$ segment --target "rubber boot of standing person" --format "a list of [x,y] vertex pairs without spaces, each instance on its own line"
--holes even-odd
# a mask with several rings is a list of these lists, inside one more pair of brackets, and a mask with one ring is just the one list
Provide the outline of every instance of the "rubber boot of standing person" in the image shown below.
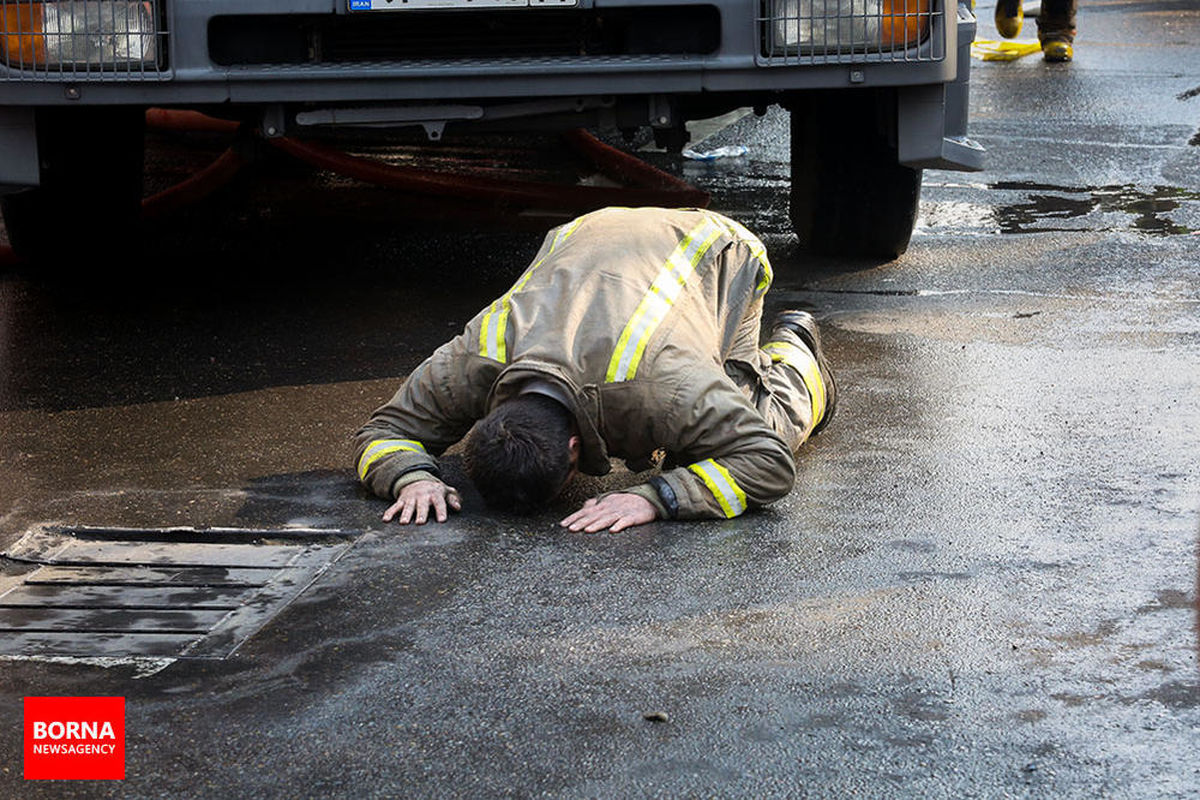
[[[1077,0],[1043,0],[1037,19],[1039,38],[1045,62],[1070,62],[1073,57],[1073,41],[1076,31],[1075,23]],[[994,15],[996,30],[1005,38],[1015,38],[1021,31],[1024,15],[1021,0],[997,0]]]
[[1044,59],[1049,62],[1070,62],[1073,57],[1073,42],[1076,31],[1076,14],[1077,0],[1043,0],[1041,10],[1037,19],[1038,31]]

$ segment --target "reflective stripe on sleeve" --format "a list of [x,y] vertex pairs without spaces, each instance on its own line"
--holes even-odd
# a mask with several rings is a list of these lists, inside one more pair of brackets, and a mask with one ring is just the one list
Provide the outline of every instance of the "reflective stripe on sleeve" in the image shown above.
[[815,357],[806,349],[787,342],[769,342],[761,348],[770,356],[772,362],[782,362],[793,368],[800,374],[809,394],[812,408],[813,420],[812,425],[816,426],[824,416],[827,402],[824,383]]
[[507,359],[506,345],[507,323],[510,311],[512,296],[526,285],[534,273],[574,231],[582,219],[576,219],[560,228],[554,238],[546,255],[530,266],[512,288],[504,295],[492,303],[490,309],[483,319],[480,331],[480,355],[504,363]]
[[365,450],[360,458],[358,466],[358,473],[360,480],[364,480],[369,467],[381,457],[399,451],[407,451],[425,454],[427,449],[418,441],[401,439],[382,439],[373,441]]
[[731,518],[738,516],[746,510],[746,497],[744,492],[727,470],[713,459],[709,459],[688,466],[688,470],[699,476],[714,496],[726,517]]
[[679,295],[701,259],[725,229],[710,219],[706,219],[685,236],[668,258],[625,327],[612,354],[606,374],[606,382],[619,382],[632,379],[635,375],[648,341],[670,311]]
[[758,237],[739,223],[722,215],[709,211],[707,215],[727,230],[733,237],[747,245],[751,252],[752,257],[758,261],[760,268],[760,278],[755,291],[760,296],[768,290],[773,281],[773,271],[768,258],[765,246]]

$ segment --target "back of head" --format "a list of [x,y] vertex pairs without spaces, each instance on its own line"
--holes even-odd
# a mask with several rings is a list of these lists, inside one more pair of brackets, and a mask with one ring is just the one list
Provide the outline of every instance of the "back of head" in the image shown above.
[[571,473],[570,440],[572,433],[572,417],[565,407],[551,398],[537,394],[523,394],[503,403],[477,424],[466,444],[466,467],[472,480],[488,505],[501,510],[527,513],[557,496]]

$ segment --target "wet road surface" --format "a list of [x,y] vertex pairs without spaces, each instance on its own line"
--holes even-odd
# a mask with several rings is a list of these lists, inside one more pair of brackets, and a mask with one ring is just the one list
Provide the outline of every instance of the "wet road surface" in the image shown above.
[[[0,280],[0,546],[43,524],[346,530],[354,544],[282,613],[226,660],[0,661],[0,794],[13,797],[480,796],[1193,796],[1200,787],[1200,681],[1196,660],[1197,537],[1200,524],[1200,12],[1187,2],[1085,4],[1073,65],[974,62],[971,133],[989,148],[988,170],[974,175],[926,172],[921,219],[908,255],[888,265],[813,260],[799,252],[786,228],[786,116],[745,117],[705,144],[747,143],[748,160],[701,165],[647,155],[714,193],[713,207],[762,232],[777,270],[772,305],[816,309],[842,389],[837,420],[804,450],[797,489],[770,509],[727,522],[658,524],[616,536],[565,535],[555,522],[591,492],[636,480],[626,473],[583,483],[554,510],[528,520],[484,513],[452,450],[446,469],[466,494],[467,510],[445,525],[398,530],[377,521],[384,505],[354,487],[348,436],[408,370],[507,285],[537,247],[539,234],[393,222],[386,204],[317,224],[341,194],[264,205],[251,182],[157,235],[172,254],[116,289],[14,273]],[[21,779],[21,696],[79,694],[127,697],[128,777],[124,783],[24,783]],[[990,6],[979,7],[981,36],[991,36]]]

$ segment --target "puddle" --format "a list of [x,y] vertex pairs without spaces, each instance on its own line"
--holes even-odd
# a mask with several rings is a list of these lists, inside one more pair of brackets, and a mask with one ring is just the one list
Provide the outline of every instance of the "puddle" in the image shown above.
[[[1128,185],[1093,187],[1063,187],[1027,182],[998,182],[992,186],[992,190],[1029,192],[1029,200],[1024,203],[1002,206],[996,209],[995,216],[1002,233],[1025,233],[1058,230],[1081,230],[1077,227],[1063,228],[1046,227],[1043,220],[1062,220],[1084,217],[1091,214],[1120,213],[1132,217],[1127,227],[1151,235],[1179,235],[1192,233],[1193,229],[1175,222],[1166,215],[1179,209],[1185,203],[1200,201],[1200,193],[1176,187],[1160,186],[1149,189]],[[1086,230],[1111,230],[1110,225],[1097,228],[1082,228]]]
[[1182,209],[1192,218],[1200,217],[1200,192],[1169,186],[1143,187],[1124,185],[1081,187],[1058,186],[1033,182],[1001,182],[987,186],[964,186],[952,184],[931,184],[929,188],[959,193],[964,189],[1020,194],[1027,198],[1020,202],[1002,204],[949,197],[922,203],[917,229],[918,233],[932,234],[977,231],[1012,234],[1058,232],[1090,232],[1130,230],[1153,236],[1195,235],[1199,230],[1172,218]]
[[271,531],[171,529],[162,530],[34,528],[0,559],[0,656],[106,658],[226,658],[300,594],[353,544],[353,536],[335,531]]

